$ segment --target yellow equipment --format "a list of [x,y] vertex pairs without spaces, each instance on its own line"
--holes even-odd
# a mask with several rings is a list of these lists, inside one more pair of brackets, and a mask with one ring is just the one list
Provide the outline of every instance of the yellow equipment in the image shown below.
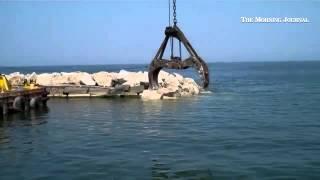
[[9,82],[5,76],[5,75],[0,74],[0,92],[9,91],[11,90],[11,86]]

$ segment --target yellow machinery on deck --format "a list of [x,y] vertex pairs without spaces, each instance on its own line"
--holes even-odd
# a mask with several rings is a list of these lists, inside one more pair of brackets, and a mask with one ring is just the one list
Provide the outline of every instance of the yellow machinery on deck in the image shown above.
[[20,86],[12,87],[12,86],[5,76],[5,75],[0,74],[0,109],[2,109],[3,113],[4,114],[8,114],[9,110],[16,111],[25,111],[30,109],[31,108],[36,108],[40,106],[46,106],[46,103],[48,99],[47,95],[48,95],[46,88],[37,86],[33,83],[24,83],[24,86]]
[[10,84],[4,75],[0,74],[0,92],[10,91],[11,89],[11,85]]

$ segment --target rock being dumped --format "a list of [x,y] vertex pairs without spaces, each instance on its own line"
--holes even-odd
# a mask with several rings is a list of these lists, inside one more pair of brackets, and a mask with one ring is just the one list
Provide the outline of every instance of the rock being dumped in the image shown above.
[[122,70],[118,73],[112,72],[106,72],[104,71],[91,74],[84,72],[72,72],[68,73],[64,72],[58,73],[46,73],[38,74],[34,73],[30,74],[22,74],[18,72],[6,75],[10,83],[14,86],[18,86],[22,85],[25,81],[29,82],[32,81],[41,86],[84,86],[91,86],[106,87],[115,88],[118,86],[126,86],[130,88],[138,86],[144,85],[144,91],[138,94],[144,99],[162,99],[196,95],[200,93],[200,87],[194,80],[190,78],[186,78],[181,75],[177,73],[169,73],[162,70],[159,74],[159,82],[160,88],[157,90],[152,90],[148,89],[148,72],[131,72]]

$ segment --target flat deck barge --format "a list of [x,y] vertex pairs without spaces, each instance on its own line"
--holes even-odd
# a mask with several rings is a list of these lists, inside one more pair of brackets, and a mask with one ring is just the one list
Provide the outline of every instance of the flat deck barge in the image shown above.
[[131,87],[128,85],[121,85],[114,87],[91,86],[87,86],[83,85],[79,86],[75,85],[55,86],[45,86],[45,87],[49,93],[50,98],[51,97],[66,97],[64,98],[73,97],[139,97],[140,93],[144,90],[148,88],[146,85],[143,84]]

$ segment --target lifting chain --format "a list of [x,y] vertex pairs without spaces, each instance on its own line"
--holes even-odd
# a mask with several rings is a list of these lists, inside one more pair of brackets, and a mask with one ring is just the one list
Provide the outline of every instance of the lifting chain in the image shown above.
[[173,20],[175,26],[177,24],[176,11],[176,0],[173,0]]

